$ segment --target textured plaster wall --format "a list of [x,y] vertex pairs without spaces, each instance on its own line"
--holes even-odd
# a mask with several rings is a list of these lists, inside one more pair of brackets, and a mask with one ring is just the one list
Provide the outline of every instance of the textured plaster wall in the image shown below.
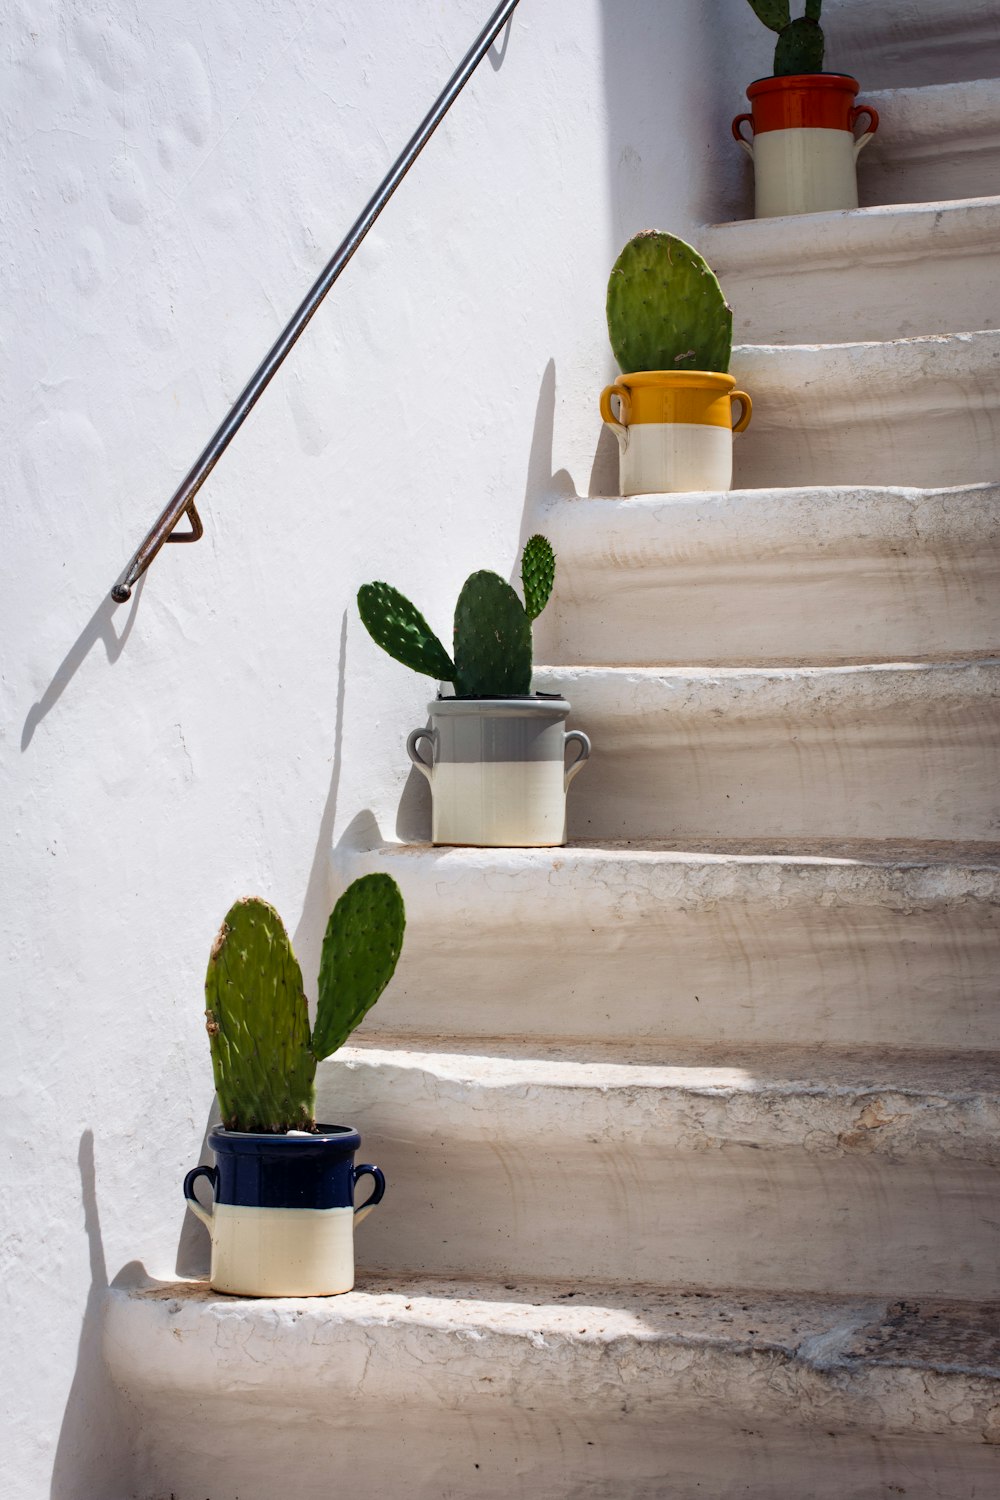
[[[369,0],[365,6],[292,0],[9,0],[3,26],[4,211],[0,225],[4,533],[1,560],[5,964],[3,1090],[4,1493],[14,1500],[108,1500],[129,1493],[130,1416],[102,1384],[98,1329],[104,1286],[135,1259],[160,1276],[174,1272],[183,1222],[180,1176],[198,1157],[212,1099],[201,1013],[203,964],[217,923],[235,896],[256,891],[276,903],[294,934],[310,983],[329,901],[328,848],[368,808],[392,836],[407,775],[403,737],[422,717],[426,686],[376,653],[351,612],[358,582],[384,575],[415,595],[442,631],[460,580],[476,564],[510,570],[532,505],[549,494],[607,488],[613,471],[596,414],[596,393],[612,372],[601,315],[607,267],[626,235],[652,222],[685,229],[709,208],[733,103],[705,86],[718,72],[718,31],[698,0],[524,0],[509,37],[474,79],[199,500],[207,535],[196,547],[166,549],[129,607],[107,600],[115,576],[487,15],[487,0]],[[400,831],[419,828],[420,807],[404,800]]]

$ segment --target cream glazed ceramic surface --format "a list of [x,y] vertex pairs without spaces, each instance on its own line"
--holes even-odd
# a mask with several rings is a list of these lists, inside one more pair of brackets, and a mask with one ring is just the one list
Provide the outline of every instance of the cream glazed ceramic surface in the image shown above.
[[[566,793],[570,783],[591,752],[587,735],[562,728],[571,706],[559,698],[526,697],[502,699],[440,699],[428,705],[430,727],[414,729],[406,742],[409,756],[432,789],[432,840],[433,844],[512,847],[559,846],[566,840]],[[580,747],[576,759],[566,768],[565,752],[568,742]]]
[[731,489],[733,461],[731,429],[696,423],[644,423],[617,430],[620,452],[620,491],[622,495],[708,491],[723,492]]
[[[218,1291],[245,1296],[324,1296],[349,1292],[354,1286],[354,1227],[382,1198],[385,1181],[379,1168],[370,1165],[354,1166],[353,1157],[361,1138],[349,1127],[319,1126],[316,1133],[292,1132],[282,1135],[255,1134],[215,1129],[208,1140],[216,1156],[216,1167],[200,1166],[187,1174],[183,1189],[189,1206],[207,1228],[211,1237],[211,1286]],[[353,1207],[354,1184],[365,1175],[374,1178],[374,1190],[365,1204]],[[193,1186],[202,1175],[211,1183],[215,1200],[210,1210],[196,1199]]]
[[858,208],[856,161],[859,153],[871,137],[869,133],[856,140],[850,132],[840,129],[803,127],[769,131],[757,135],[753,142],[740,141],[754,162],[755,196],[755,218]]

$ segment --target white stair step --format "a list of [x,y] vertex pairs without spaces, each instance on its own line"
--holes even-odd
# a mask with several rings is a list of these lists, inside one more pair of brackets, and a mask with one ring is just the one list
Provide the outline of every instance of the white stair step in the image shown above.
[[734,444],[734,482],[738,488],[820,485],[911,485],[929,488],[995,481],[1000,421],[1000,332],[991,330],[879,342],[830,345],[741,346],[733,349],[732,373],[755,400],[752,424]]
[[858,177],[860,202],[864,205],[966,198],[1000,193],[1000,78],[987,78],[919,88],[903,88],[863,93],[864,101],[873,104],[880,113],[880,128],[859,159]]
[[326,1300],[246,1301],[214,1295],[196,1283],[151,1283],[115,1288],[108,1294],[104,1346],[112,1377],[141,1421],[139,1494],[198,1500],[213,1495],[268,1500],[290,1495],[288,1475],[294,1473],[294,1500],[324,1500],[346,1487],[361,1500],[403,1495],[419,1500],[579,1500],[613,1495],[618,1500],[765,1495],[771,1500],[878,1500],[904,1493],[908,1500],[968,1500],[993,1493],[997,1468],[1000,1331],[997,1306],[964,1303],[728,1294],[724,1296],[602,1287],[476,1283],[364,1277],[356,1292]]
[[817,488],[564,500],[548,504],[537,520],[558,554],[558,580],[551,602],[535,625],[536,655],[571,665],[729,665],[953,659],[1000,654],[1000,485],[981,485],[934,491],[896,488]]
[[428,1048],[435,1037],[492,1038],[508,1034],[538,1041],[638,1042],[887,1046],[1000,1051],[1000,1008],[996,1003],[1000,956],[1000,845],[987,850],[857,845],[764,851],[723,845],[691,851],[609,845],[542,850],[452,849],[387,844],[365,851],[342,846],[335,851],[336,894],[360,874],[387,871],[401,885],[409,919],[403,953],[394,982],[363,1024],[366,1041],[393,1032]]
[[826,39],[825,69],[852,74],[861,81],[863,98],[867,89],[934,85],[1000,75],[1000,11],[991,0],[908,0],[902,5],[873,5],[870,0],[843,0],[838,6],[825,6],[821,20]]
[[720,278],[734,315],[734,338],[741,344],[796,344],[886,340],[964,330],[993,330],[1000,321],[1000,304],[995,294],[1000,268],[1000,197],[980,197],[963,201],[893,205],[819,214],[742,221],[705,227],[698,236],[698,246]]
[[487,1047],[441,1040],[429,1051],[382,1043],[347,1046],[320,1069],[318,1118],[360,1129],[363,1159],[382,1166],[389,1184],[384,1206],[366,1222],[358,1252],[371,1270],[481,1276],[590,1279],[652,1284],[979,1297],[994,1295],[999,1261],[996,1226],[1000,1165],[1000,1062],[996,1057],[759,1048],[689,1049],[665,1039],[645,1047],[548,1047],[497,1040]]
[[886,664],[847,667],[678,669],[571,667],[538,669],[535,688],[563,694],[574,707],[570,722],[590,734],[595,752],[569,793],[569,828],[572,839],[825,838],[988,840],[1000,838],[1000,663]]

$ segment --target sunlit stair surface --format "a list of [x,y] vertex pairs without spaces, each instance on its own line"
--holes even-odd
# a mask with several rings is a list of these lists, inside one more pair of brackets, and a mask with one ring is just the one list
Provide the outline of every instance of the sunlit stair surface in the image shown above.
[[699,246],[720,278],[734,313],[734,337],[741,343],[789,343],[897,340],[901,337],[995,328],[1000,319],[996,287],[1000,263],[1000,197],[899,205],[711,226],[699,235]]
[[387,843],[364,851],[343,847],[335,854],[338,884],[378,869],[391,873],[402,889],[410,920],[394,985],[367,1020],[361,1035],[375,1043],[385,1034],[426,1050],[441,1035],[473,1041],[512,1035],[524,1041],[656,1045],[667,1062],[676,1044],[930,1048],[954,1052],[1000,1050],[1000,845],[887,844],[873,841],[785,844],[773,839],[757,844],[703,841],[695,846],[624,842],[540,850],[478,850]]
[[881,119],[880,131],[865,149],[864,166],[858,183],[861,205],[934,202],[1000,192],[1000,79],[985,78],[964,83],[874,91],[864,89],[863,99],[877,108]]
[[986,483],[942,489],[850,487],[791,488],[617,498],[578,498],[549,505],[539,520],[559,555],[559,588],[535,627],[540,659],[567,665],[788,665],[790,633],[797,665],[825,665],[896,660],[944,661],[1000,654],[1000,485]]
[[[252,1500],[327,1500],[345,1481],[361,1500],[455,1500],[560,1495],[576,1500],[754,1495],[774,1500],[872,1500],[994,1495],[1000,1437],[1000,1307],[935,1299],[692,1293],[591,1284],[531,1284],[508,1277],[479,1284],[405,1276],[366,1277],[355,1292],[329,1301],[239,1302],[191,1284],[148,1284],[111,1291],[104,1342],[111,1370],[144,1410],[143,1454],[148,1494]],[[224,1490],[206,1490],[204,1475],[219,1473],[224,1454]],[[170,1473],[171,1491],[156,1488],[158,1475]]]
[[744,1284],[763,1288],[989,1297],[997,1274],[996,1207],[1000,1191],[1000,1070],[989,1057],[784,1048],[556,1047],[498,1042],[470,1047],[442,1038],[425,1051],[406,1045],[345,1048],[321,1079],[322,1117],[339,1108],[395,1184],[393,1209],[366,1222],[361,1250],[373,1270],[463,1273],[470,1263],[488,1275],[565,1281],[574,1278],[715,1288]]
[[734,348],[731,369],[739,385],[752,391],[756,403],[753,421],[734,444],[734,482],[741,488],[819,485],[944,487],[995,481],[1000,433],[1000,331],[991,329],[876,341],[744,345]]
[[[112,1378],[140,1420],[136,1500],[471,1500],[996,1500],[1000,1487],[1000,311],[996,292],[1000,205],[1000,8],[986,0],[841,1],[829,15],[827,64],[857,73],[884,126],[861,159],[861,210],[709,226],[697,237],[737,310],[733,375],[754,397],[753,423],[736,444],[732,493],[545,499],[528,521],[551,538],[559,559],[555,598],[537,628],[535,688],[564,694],[595,749],[569,794],[569,845],[550,849],[473,849],[394,843],[363,817],[331,852],[330,897],[368,871],[391,873],[405,896],[409,925],[397,977],[346,1048],[319,1071],[321,1116],[355,1125],[389,1181],[385,1202],[357,1233],[357,1290],[325,1301],[250,1301],[213,1294],[204,1282],[119,1281],[108,1293],[103,1343]],[[733,25],[760,28],[748,6]]]
[[579,667],[541,670],[535,680],[548,692],[558,684],[573,706],[572,723],[586,731],[600,748],[570,797],[569,827],[574,838],[856,838],[961,840],[1000,839],[1000,660],[956,663],[891,663],[830,667],[672,669]]

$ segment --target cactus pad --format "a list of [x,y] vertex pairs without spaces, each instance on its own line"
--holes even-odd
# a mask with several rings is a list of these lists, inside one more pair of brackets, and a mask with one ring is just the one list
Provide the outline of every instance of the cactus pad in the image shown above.
[[272,907],[257,898],[243,898],[232,906],[213,945],[206,977],[206,1013],[216,1088],[224,1127],[232,1130],[278,1133],[291,1129],[309,1130],[313,1123],[315,1059],[310,1049],[308,1010],[301,973],[280,917]]
[[791,22],[780,31],[775,50],[773,69],[775,77],[818,73],[822,71],[825,47],[823,31],[815,19],[807,15]]
[[456,606],[454,630],[454,649],[456,669],[455,690],[459,697],[493,696],[498,697],[525,695],[531,692],[532,651],[531,627],[527,613],[511,586],[495,573],[483,570],[472,574],[463,587]]
[[394,973],[401,949],[405,922],[403,899],[393,878],[377,872],[357,879],[340,897],[329,920],[323,945],[319,974],[319,1002],[312,1042],[312,1051],[317,1059],[325,1058],[344,1043],[382,993]]
[[782,31],[790,22],[790,0],[748,0],[753,10],[766,27],[776,32]]
[[521,576],[526,611],[529,620],[533,620],[542,612],[550,596],[555,577],[555,557],[551,545],[545,537],[536,533],[527,541],[522,555]]
[[608,283],[607,318],[612,349],[623,373],[655,370],[728,372],[732,345],[732,315],[717,279],[698,252],[674,235],[649,230],[630,239],[615,263]]
[[361,586],[357,597],[360,616],[372,638],[393,658],[417,672],[438,680],[451,681],[455,678],[455,667],[443,645],[414,605],[398,591],[384,582],[375,582]]

